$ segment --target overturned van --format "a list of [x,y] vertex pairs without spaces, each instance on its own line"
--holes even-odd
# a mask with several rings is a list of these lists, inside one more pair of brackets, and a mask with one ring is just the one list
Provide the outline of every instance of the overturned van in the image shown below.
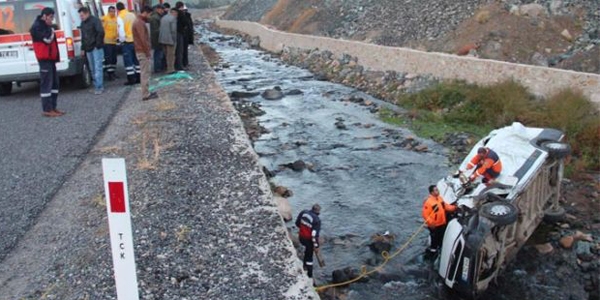
[[526,127],[519,123],[514,123],[510,126],[495,130],[476,144],[458,169],[464,170],[471,157],[475,155],[479,147],[487,147],[494,150],[502,160],[503,170],[499,177],[489,186],[479,183],[470,183],[465,174],[458,172],[441,180],[437,184],[440,193],[448,203],[453,203],[461,207],[459,215],[448,223],[441,250],[438,273],[443,278],[445,285],[458,293],[475,299],[484,292],[490,283],[515,257],[518,251],[525,243],[543,219],[556,220],[564,216],[564,210],[558,206],[560,194],[560,184],[563,174],[563,160],[570,152],[569,144],[563,143],[563,133],[555,129]]

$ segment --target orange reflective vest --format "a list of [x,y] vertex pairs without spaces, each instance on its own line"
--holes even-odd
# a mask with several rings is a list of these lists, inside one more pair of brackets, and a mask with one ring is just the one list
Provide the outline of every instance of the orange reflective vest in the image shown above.
[[454,212],[457,206],[453,205],[446,204],[441,196],[436,196],[430,195],[425,201],[423,205],[422,215],[428,227],[433,228],[445,225],[447,223],[446,216],[446,212]]
[[490,149],[486,148],[487,152],[485,156],[475,155],[467,165],[467,169],[471,169],[476,166],[480,166],[474,175],[481,176],[485,176],[489,178],[497,178],[502,170],[502,164],[497,153]]

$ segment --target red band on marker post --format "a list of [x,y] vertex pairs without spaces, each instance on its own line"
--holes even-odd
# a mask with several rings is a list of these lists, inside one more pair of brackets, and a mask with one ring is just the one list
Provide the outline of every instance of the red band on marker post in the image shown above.
[[126,213],[125,205],[124,186],[123,182],[108,182],[109,192],[110,205],[110,209],[112,213]]

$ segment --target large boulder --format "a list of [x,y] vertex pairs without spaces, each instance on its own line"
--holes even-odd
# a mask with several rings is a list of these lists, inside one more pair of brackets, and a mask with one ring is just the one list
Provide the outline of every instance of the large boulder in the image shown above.
[[291,206],[290,206],[289,202],[286,198],[278,196],[275,196],[275,201],[277,205],[278,211],[281,216],[285,222],[289,222],[293,219]]
[[583,261],[586,262],[592,261],[594,259],[594,255],[591,251],[592,245],[592,243],[585,241],[578,241],[576,244],[575,250],[578,258]]
[[285,96],[284,95],[280,87],[276,86],[276,87],[272,89],[268,89],[264,91],[261,95],[264,99],[269,100],[278,100],[283,98]]
[[230,97],[233,98],[251,98],[259,95],[259,93],[257,92],[250,92],[238,91],[234,91],[230,93]]
[[391,247],[392,249],[394,239],[395,237],[387,232],[383,234],[381,234],[377,233],[371,237],[371,242],[369,245],[370,250],[378,254],[380,254],[385,251],[390,253]]
[[348,281],[356,278],[360,276],[360,274],[359,270],[349,267],[347,267],[347,268],[335,270],[332,273],[332,282],[335,283],[340,283]]

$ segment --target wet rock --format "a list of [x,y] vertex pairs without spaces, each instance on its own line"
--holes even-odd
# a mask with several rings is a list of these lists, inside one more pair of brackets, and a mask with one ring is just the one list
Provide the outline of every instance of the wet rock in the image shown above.
[[341,130],[347,130],[347,126],[342,122],[344,121],[338,121],[333,125],[337,126],[335,127]]
[[391,250],[393,243],[395,237],[387,232],[382,234],[378,233],[372,236],[371,238],[371,242],[369,245],[370,250],[378,254],[380,254],[384,251],[388,252]]
[[238,91],[234,91],[229,94],[231,98],[251,98],[259,95],[259,93],[257,92],[250,92]]
[[572,248],[574,241],[574,240],[573,236],[563,236],[559,241],[559,243],[563,248],[568,249]]
[[593,242],[593,238],[591,234],[586,234],[580,231],[576,231],[575,236],[574,234],[574,239],[577,241],[582,241]]
[[264,166],[263,165],[262,170],[263,172],[268,179],[275,177],[276,174]]
[[428,150],[428,146],[427,146],[423,144],[420,144],[414,148],[415,151],[420,152],[427,152]]
[[549,243],[543,243],[545,244],[541,244],[535,245],[536,250],[541,254],[548,254],[552,252],[553,250],[553,248],[551,244]]
[[273,192],[278,195],[285,198],[288,198],[293,196],[293,192],[287,188],[283,186],[276,186]]
[[281,165],[281,167],[288,168],[294,171],[299,172],[304,171],[302,170],[306,169],[306,164],[305,162],[301,160],[297,160],[292,163],[289,163]]
[[578,258],[583,261],[586,262],[592,261],[594,259],[594,255],[591,252],[592,243],[585,241],[578,241],[575,245],[575,250]]
[[359,277],[360,273],[358,269],[350,268],[352,267],[347,267],[347,268],[335,270],[332,273],[332,282],[335,283],[340,283],[348,281],[356,278]]
[[278,100],[283,98],[284,96],[283,92],[282,92],[280,87],[276,86],[275,88],[266,90],[261,94],[262,97],[267,100]]
[[303,93],[304,92],[298,89],[293,89],[288,91],[284,94],[287,95],[302,95]]
[[278,211],[280,215],[285,222],[287,222],[291,221],[293,217],[292,214],[292,210],[288,200],[286,198],[278,196],[275,196],[274,199],[277,205]]

